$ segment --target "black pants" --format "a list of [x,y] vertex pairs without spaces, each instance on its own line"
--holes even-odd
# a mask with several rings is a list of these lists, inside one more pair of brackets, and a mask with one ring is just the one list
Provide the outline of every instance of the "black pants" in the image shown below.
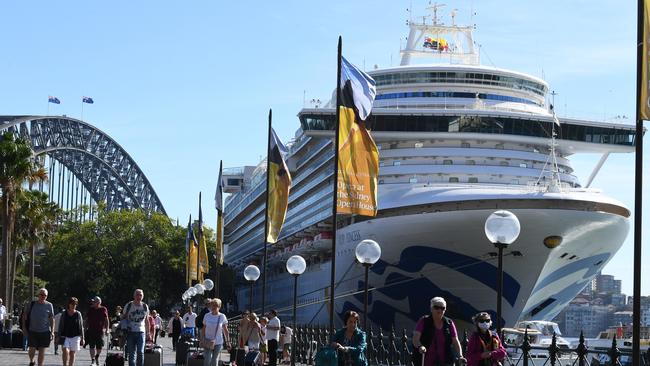
[[175,350],[177,345],[180,334],[178,333],[171,333],[170,335],[172,339],[172,342],[173,350]]
[[272,340],[268,340],[268,346],[269,362],[269,366],[276,366],[277,364],[277,359],[278,341],[274,339],[270,339]]

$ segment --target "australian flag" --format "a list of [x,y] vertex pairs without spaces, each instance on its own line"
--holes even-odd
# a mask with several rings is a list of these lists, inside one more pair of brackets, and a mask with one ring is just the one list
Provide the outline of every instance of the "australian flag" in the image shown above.
[[53,96],[48,96],[48,102],[50,103],[59,104],[61,103],[59,99],[57,97]]
[[94,102],[92,98],[91,97],[87,97],[85,95],[82,99],[83,104],[84,103],[93,104]]

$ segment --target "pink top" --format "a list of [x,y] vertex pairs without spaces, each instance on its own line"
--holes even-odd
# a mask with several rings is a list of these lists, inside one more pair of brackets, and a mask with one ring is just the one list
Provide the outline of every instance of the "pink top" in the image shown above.
[[486,342],[484,339],[482,343],[478,332],[474,332],[469,340],[466,357],[467,359],[467,366],[480,366],[482,361],[481,354],[489,350],[491,354],[488,365],[494,365],[505,358],[506,354],[506,350],[501,343],[497,334],[495,332],[492,336],[491,342]]
[[[435,336],[433,337],[430,345],[424,345],[427,349],[424,359],[424,366],[433,366],[437,363],[444,364],[446,355],[445,344],[445,338],[443,330],[444,326],[439,329],[434,325]],[[416,325],[415,331],[416,331],[422,334],[424,330],[424,322],[425,318],[421,318]],[[450,330],[452,339],[457,337],[457,331],[454,323],[452,320]]]

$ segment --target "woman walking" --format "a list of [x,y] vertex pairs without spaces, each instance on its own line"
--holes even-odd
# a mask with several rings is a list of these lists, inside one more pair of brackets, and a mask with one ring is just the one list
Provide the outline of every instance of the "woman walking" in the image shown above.
[[433,297],[430,302],[431,315],[423,316],[416,325],[416,328],[413,334],[413,344],[416,350],[413,354],[415,365],[422,365],[422,357],[424,357],[424,366],[449,366],[455,363],[457,360],[465,362],[454,322],[449,318],[444,316],[446,308],[446,302],[444,298],[440,297]]
[[501,342],[497,333],[490,330],[492,323],[489,313],[484,312],[480,312],[473,317],[473,321],[476,327],[475,331],[471,336],[468,343],[467,356],[468,366],[498,366],[506,355],[506,351]]
[[227,327],[228,321],[225,315],[219,312],[222,302],[219,298],[208,300],[208,305],[210,312],[205,315],[203,319],[203,326],[201,329],[201,341],[204,352],[204,366],[216,366],[219,360],[220,353],[225,343],[227,348],[230,348],[229,332]]
[[62,346],[62,356],[63,366],[74,366],[76,352],[79,351],[84,341],[84,333],[83,320],[80,312],[76,310],[78,303],[78,299],[74,297],[71,297],[68,302],[66,311],[62,313],[59,323],[58,332],[59,339],[58,340]]
[[368,364],[365,354],[366,348],[366,333],[357,327],[359,319],[358,313],[350,310],[345,313],[344,317],[345,327],[337,331],[331,338],[331,346],[338,351],[338,362],[339,366],[367,366]]

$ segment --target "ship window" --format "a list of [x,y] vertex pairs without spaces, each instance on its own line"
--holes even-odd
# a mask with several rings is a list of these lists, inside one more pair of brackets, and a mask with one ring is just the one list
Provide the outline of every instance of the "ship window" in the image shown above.
[[461,143],[461,148],[470,148],[470,144],[466,142],[462,142],[464,143]]
[[409,183],[417,183],[417,181],[418,181],[416,177],[413,177],[409,179]]
[[423,147],[423,143],[419,142],[418,142],[414,144],[414,147],[417,148],[421,148]]
[[512,179],[511,182],[511,184],[517,185],[519,184],[519,180],[517,179]]
[[520,163],[519,166],[521,168],[526,168],[528,167],[526,163]]
[[378,150],[382,150],[382,145],[380,144],[378,144],[377,147]]
[[478,178],[476,177],[469,177],[468,179],[468,183],[478,183]]
[[466,165],[474,165],[476,164],[475,161],[476,160],[467,160],[466,163]]
[[509,166],[509,162],[505,161],[500,161],[499,164],[501,166]]
[[384,184],[384,180],[382,180],[384,179],[380,180],[379,179],[378,184]]
[[443,165],[452,165],[453,163],[453,161],[449,159],[445,159],[444,161],[443,159]]
[[385,166],[385,162],[384,161],[380,161],[379,166],[381,167]]
[[459,178],[457,177],[450,177],[449,180],[450,183],[457,183],[459,182]]
[[401,165],[401,161],[394,161],[393,164],[393,166],[399,166]]

